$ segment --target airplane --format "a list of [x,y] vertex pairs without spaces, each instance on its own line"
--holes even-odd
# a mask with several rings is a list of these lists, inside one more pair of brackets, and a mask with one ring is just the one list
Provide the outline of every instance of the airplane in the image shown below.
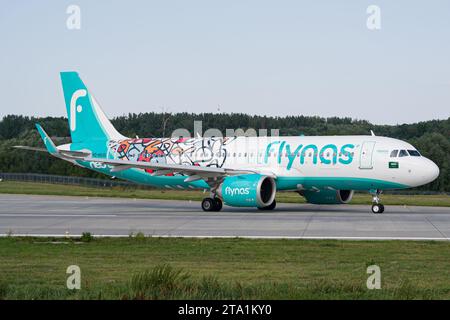
[[311,204],[346,204],[350,202],[355,191],[365,191],[372,195],[372,213],[379,214],[385,211],[380,199],[382,191],[415,187],[429,183],[438,177],[439,169],[437,165],[422,155],[409,143],[393,138],[370,135],[336,136],[270,136],[248,137],[242,136],[218,137],[129,138],[120,134],[113,126],[77,72],[60,72],[72,143],[56,146],[40,125],[36,126],[46,148],[14,146],[23,149],[49,152],[52,156],[107,175],[141,184],[170,189],[198,189],[209,190],[209,195],[203,199],[201,206],[204,211],[220,211],[224,204],[235,207],[251,207],[263,210],[273,210],[276,206],[276,191],[289,191],[296,192]]

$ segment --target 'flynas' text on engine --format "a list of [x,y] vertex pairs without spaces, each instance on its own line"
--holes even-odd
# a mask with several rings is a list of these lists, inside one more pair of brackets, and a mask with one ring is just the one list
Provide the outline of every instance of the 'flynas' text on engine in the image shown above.
[[227,187],[225,189],[225,193],[228,195],[232,196],[237,195],[249,195],[250,191],[248,187],[244,188],[240,188],[236,187],[235,188]]

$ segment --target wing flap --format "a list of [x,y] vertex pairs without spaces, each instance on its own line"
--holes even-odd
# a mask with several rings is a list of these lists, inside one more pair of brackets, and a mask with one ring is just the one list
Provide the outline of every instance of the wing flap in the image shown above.
[[170,164],[164,163],[131,161],[112,159],[95,158],[85,157],[84,161],[101,163],[111,165],[115,167],[127,166],[127,169],[132,168],[147,169],[156,170],[155,175],[159,175],[157,171],[161,171],[161,174],[176,173],[180,173],[190,175],[198,175],[206,177],[216,177],[228,175],[236,175],[240,174],[257,173],[252,170],[240,170],[211,167],[205,167],[189,165]]

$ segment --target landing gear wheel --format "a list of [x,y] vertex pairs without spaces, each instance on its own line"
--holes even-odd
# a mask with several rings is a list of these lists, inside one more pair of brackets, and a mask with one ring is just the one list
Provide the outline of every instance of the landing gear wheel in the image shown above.
[[214,198],[214,211],[220,211],[222,209],[223,205],[222,200],[219,198]]
[[208,211],[213,211],[215,207],[215,203],[214,199],[210,198],[205,198],[202,200],[202,204],[201,204],[203,211],[210,212]]
[[259,210],[271,210],[275,209],[276,205],[276,200],[274,199],[272,203],[270,205],[263,207],[258,207]]
[[219,211],[222,209],[223,205],[221,199],[217,198],[204,198],[201,205],[203,210],[207,212],[215,211]]
[[384,205],[380,204],[373,204],[372,207],[372,212],[375,214],[380,214],[384,212]]
[[380,196],[382,192],[383,191],[378,189],[371,192],[373,198],[372,199],[373,204],[372,207],[372,212],[375,214],[380,214],[384,212],[384,205],[380,203]]

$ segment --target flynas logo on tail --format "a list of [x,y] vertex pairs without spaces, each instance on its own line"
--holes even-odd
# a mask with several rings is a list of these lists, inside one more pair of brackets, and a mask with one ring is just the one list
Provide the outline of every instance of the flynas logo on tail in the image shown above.
[[319,158],[321,164],[329,165],[338,163],[345,165],[350,164],[353,160],[353,154],[352,150],[355,146],[352,144],[348,144],[342,145],[339,151],[337,146],[333,144],[329,144],[325,145],[319,150],[318,146],[314,144],[309,144],[305,146],[301,144],[294,149],[285,141],[275,141],[268,144],[266,149],[264,162],[268,163],[270,157],[272,152],[276,151],[274,147],[275,145],[279,145],[277,157],[277,161],[280,165],[284,153],[288,159],[288,163],[285,169],[290,170],[296,157],[298,157],[300,165],[304,165],[306,157],[312,157],[312,164],[316,166]]
[[87,95],[87,91],[84,89],[79,89],[73,93],[70,102],[70,127],[71,131],[75,131],[76,129],[76,115],[77,113],[81,113],[83,109],[81,105],[76,105],[77,101],[80,97],[84,97]]

